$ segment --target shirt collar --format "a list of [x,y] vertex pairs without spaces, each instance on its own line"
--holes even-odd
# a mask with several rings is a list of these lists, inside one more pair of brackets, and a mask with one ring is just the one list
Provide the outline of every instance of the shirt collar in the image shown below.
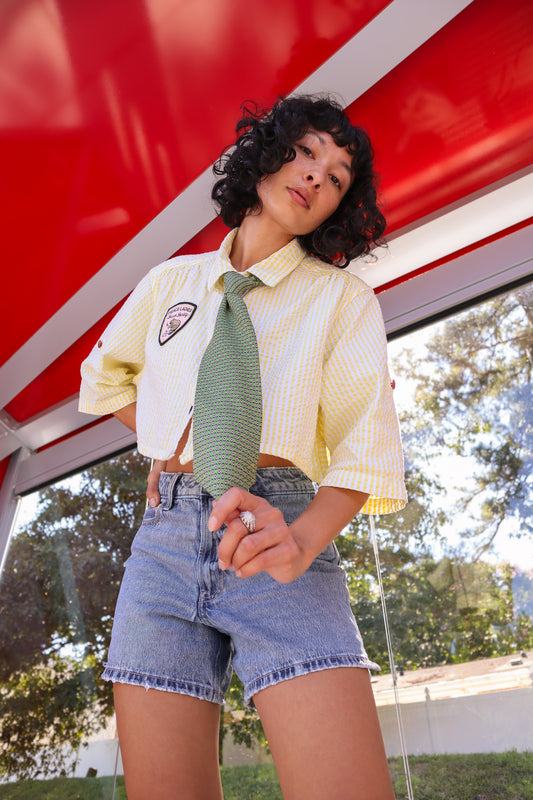
[[[285,246],[252,267],[249,271],[258,277],[265,285],[273,287],[298,267],[306,256],[306,252],[300,244],[296,237]],[[238,231],[238,227],[229,232],[222,242],[214,260],[208,279],[208,289],[211,290],[224,273],[234,269],[229,258],[233,241]]]

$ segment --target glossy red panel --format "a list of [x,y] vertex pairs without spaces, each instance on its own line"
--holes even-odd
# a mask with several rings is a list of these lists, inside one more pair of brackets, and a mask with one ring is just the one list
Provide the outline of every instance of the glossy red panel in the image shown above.
[[[389,3],[383,2],[303,0],[238,0],[217,4],[209,0],[125,0],[82,2],[67,0],[17,0],[0,6],[0,200],[9,213],[3,215],[4,297],[4,333],[0,345],[0,364],[35,332],[93,273],[202,171],[232,137],[238,106],[244,97],[269,103],[278,93],[290,91]],[[370,131],[376,149],[390,231],[509,174],[533,162],[533,17],[529,0],[518,0],[504,9],[497,0],[476,0],[463,12],[349,108],[352,118]],[[78,391],[80,363],[104,325],[101,320],[6,407],[15,419],[21,422]],[[226,229],[216,220],[179,252],[215,249]]]
[[[107,314],[51,364],[33,381],[6,405],[6,410],[16,421],[24,421],[71,396],[78,392],[80,381],[80,365],[122,303],[120,303]],[[202,252],[217,249],[222,239],[228,230],[219,218],[217,218],[179,250],[179,254]],[[153,265],[147,265],[147,270]]]
[[[4,296],[9,298],[5,323],[10,335],[0,339],[0,359],[2,363],[122,246],[217,157],[232,136],[240,102],[248,97],[269,104],[279,92],[288,92],[364,26],[390,0],[268,0],[217,2],[210,0],[90,0],[11,0],[0,6],[0,203],[10,211],[2,237],[3,262],[14,266],[4,277]],[[28,282],[31,290],[21,291],[21,281]]]
[[351,117],[369,131],[376,150],[389,232],[533,163],[533,9],[530,0],[523,0],[503,5],[500,0],[476,0],[472,4],[352,105],[349,110]]
[[6,458],[0,461],[0,485],[1,485],[7,470],[8,464],[9,466],[9,458]]

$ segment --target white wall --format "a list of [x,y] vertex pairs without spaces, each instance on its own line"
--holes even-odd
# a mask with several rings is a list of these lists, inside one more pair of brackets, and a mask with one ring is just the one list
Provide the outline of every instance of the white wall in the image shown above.
[[[533,750],[533,688],[522,688],[513,690],[433,700],[429,698],[424,702],[402,703],[401,711],[408,754],[499,752],[515,749],[520,751]],[[395,705],[378,706],[378,712],[388,756],[401,755]]]
[[117,738],[92,741],[85,747],[81,747],[79,751],[74,777],[86,777],[89,768],[97,769],[97,777],[100,777],[115,774],[115,767],[118,774],[123,775],[123,768]]

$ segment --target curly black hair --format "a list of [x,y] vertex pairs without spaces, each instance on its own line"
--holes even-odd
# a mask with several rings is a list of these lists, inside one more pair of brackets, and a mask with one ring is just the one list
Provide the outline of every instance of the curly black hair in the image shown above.
[[373,244],[379,244],[386,225],[385,218],[377,206],[376,187],[377,179],[373,167],[374,153],[367,133],[361,128],[352,125],[340,104],[328,96],[314,95],[301,95],[278,99],[271,109],[261,110],[248,104],[242,105],[242,117],[236,126],[237,138],[234,148],[222,154],[212,169],[220,177],[212,189],[212,198],[218,205],[223,222],[230,228],[238,227],[249,209],[260,210],[261,202],[257,192],[257,185],[263,176],[277,172],[283,165],[296,157],[294,145],[309,129],[329,133],[338,146],[346,147],[352,156],[353,181],[335,212],[315,230],[298,238],[305,250],[325,262],[345,267],[351,260],[369,253]]

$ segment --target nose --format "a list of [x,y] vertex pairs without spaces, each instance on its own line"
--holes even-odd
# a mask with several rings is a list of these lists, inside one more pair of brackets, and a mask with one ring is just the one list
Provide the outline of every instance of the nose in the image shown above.
[[320,178],[318,170],[317,170],[307,174],[305,179],[308,183],[312,183],[318,188],[320,185]]

